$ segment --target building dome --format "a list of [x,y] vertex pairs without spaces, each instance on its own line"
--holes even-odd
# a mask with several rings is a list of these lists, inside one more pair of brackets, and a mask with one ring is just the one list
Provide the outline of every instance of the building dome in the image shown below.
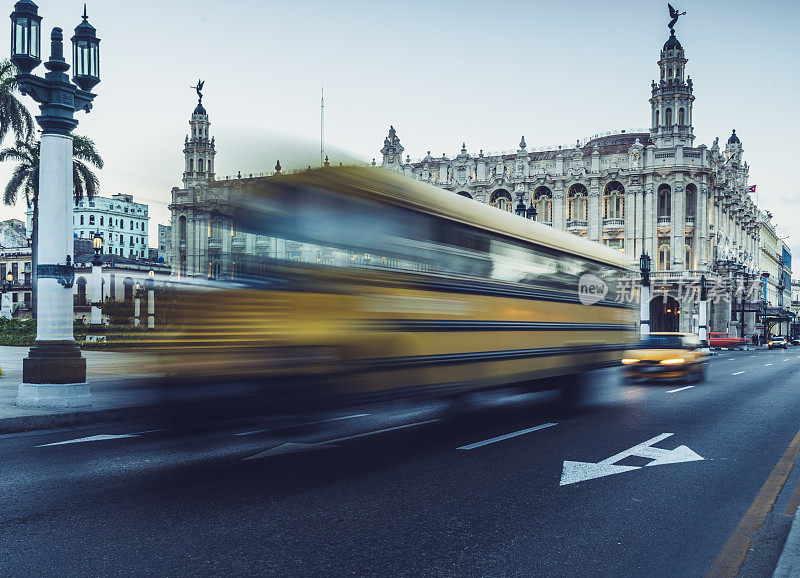
[[729,138],[727,142],[729,144],[740,144],[741,142],[739,138],[736,134],[735,129],[732,131],[732,135]]
[[664,43],[663,51],[674,50],[683,50],[682,46],[675,35],[674,29],[673,29],[669,38],[665,44]]
[[198,104],[194,110],[193,114],[196,115],[200,114],[201,115],[206,115],[207,117],[207,113],[205,109],[200,102]]

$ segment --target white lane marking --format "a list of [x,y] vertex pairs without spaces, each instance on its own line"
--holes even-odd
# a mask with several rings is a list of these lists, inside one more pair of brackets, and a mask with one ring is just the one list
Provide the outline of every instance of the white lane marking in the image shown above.
[[97,435],[81,438],[39,445],[35,447],[44,447],[79,443],[119,439],[139,437],[139,434],[120,434],[118,435],[105,434],[101,435]]
[[280,430],[313,425],[332,422],[368,416],[371,414],[355,414],[352,415],[322,420],[296,424],[292,424],[271,428],[250,431],[237,433],[233,434],[236,436],[245,436]]
[[470,450],[485,446],[494,443],[502,441],[529,433],[547,428],[558,425],[557,423],[548,423],[521,430],[470,444],[456,448],[459,450]]
[[318,442],[308,443],[286,443],[243,459],[246,460],[251,460],[278,455],[282,455],[331,447],[335,443],[358,438],[370,436],[391,431],[409,428],[441,421],[440,419],[433,419],[382,429]]
[[745,373],[745,371],[737,371],[739,372],[735,372],[730,375],[734,376],[739,375]]
[[790,361],[788,358],[786,359],[781,360],[784,362]]
[[631,456],[653,459],[644,467],[702,460],[705,459],[684,445],[668,450],[651,446],[673,435],[673,433],[662,433],[662,434],[608,458],[597,463],[586,462],[564,461],[560,485],[561,486],[642,468],[639,466],[629,466],[615,465],[615,463]]
[[689,386],[686,386],[679,388],[667,391],[666,393],[673,393],[678,392],[692,388],[696,387],[692,385]]
[[756,356],[754,355],[749,355],[748,357],[752,358]]
[[764,365],[765,367],[773,365],[773,363],[768,363]]

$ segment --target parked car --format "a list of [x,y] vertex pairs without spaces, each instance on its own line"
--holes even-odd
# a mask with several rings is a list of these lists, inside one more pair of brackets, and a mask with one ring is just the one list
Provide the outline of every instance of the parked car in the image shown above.
[[783,336],[771,336],[768,342],[768,349],[771,350],[775,348],[780,348],[787,349],[788,345],[787,339]]
[[622,362],[625,381],[646,380],[650,381],[673,380],[694,380],[700,382],[706,378],[708,355],[703,349],[704,345],[694,334],[672,333],[651,333],[639,343],[638,348],[625,351]]
[[745,338],[741,337],[733,337],[725,332],[708,332],[707,337],[710,348],[736,348],[741,347],[749,341]]
[[800,346],[800,338],[795,337],[790,339],[790,343],[795,346]]

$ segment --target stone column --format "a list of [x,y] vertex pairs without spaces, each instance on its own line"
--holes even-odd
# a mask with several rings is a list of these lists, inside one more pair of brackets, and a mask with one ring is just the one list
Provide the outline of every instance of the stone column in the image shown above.
[[559,230],[565,230],[565,210],[564,185],[562,181],[557,181],[553,189],[552,221],[553,227]]
[[678,181],[673,185],[671,204],[672,215],[671,222],[671,253],[672,269],[679,270],[685,269],[684,259],[685,233],[685,219],[684,215],[685,197],[685,189],[682,182]]
[[73,332],[74,321],[72,280],[67,275],[73,261],[73,141],[71,136],[46,132],[42,136],[40,145],[38,221],[38,260],[37,339],[23,363],[23,379],[18,389],[17,404],[23,406],[75,407],[90,405],[90,388],[86,382],[86,363],[74,341]]
[[587,231],[589,239],[595,241],[601,241],[602,222],[603,218],[602,209],[600,201],[601,200],[599,179],[593,178],[590,183],[588,194],[587,221]]

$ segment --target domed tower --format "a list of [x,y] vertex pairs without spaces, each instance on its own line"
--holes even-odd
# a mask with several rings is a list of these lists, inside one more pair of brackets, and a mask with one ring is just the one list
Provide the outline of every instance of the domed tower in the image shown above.
[[400,141],[393,126],[390,126],[389,135],[385,138],[383,148],[380,150],[383,156],[382,167],[397,171],[402,171],[402,155],[404,148],[400,143]]
[[685,75],[685,67],[687,60],[682,46],[675,35],[674,29],[671,29],[671,34],[662,49],[658,63],[660,68],[660,81],[652,84],[652,95],[650,99],[652,116],[651,121],[651,138],[658,148],[680,146],[691,147],[694,139],[692,120],[693,86],[691,78]]
[[742,144],[734,129],[726,144],[725,151],[725,155],[729,162],[737,165],[741,163],[742,148]]
[[184,188],[189,188],[196,185],[209,182],[214,179],[214,159],[216,153],[214,139],[210,137],[209,132],[210,123],[207,111],[202,104],[202,92],[203,82],[198,82],[197,91],[199,99],[190,120],[191,135],[186,135],[184,152],[185,158],[185,170],[183,178]]

